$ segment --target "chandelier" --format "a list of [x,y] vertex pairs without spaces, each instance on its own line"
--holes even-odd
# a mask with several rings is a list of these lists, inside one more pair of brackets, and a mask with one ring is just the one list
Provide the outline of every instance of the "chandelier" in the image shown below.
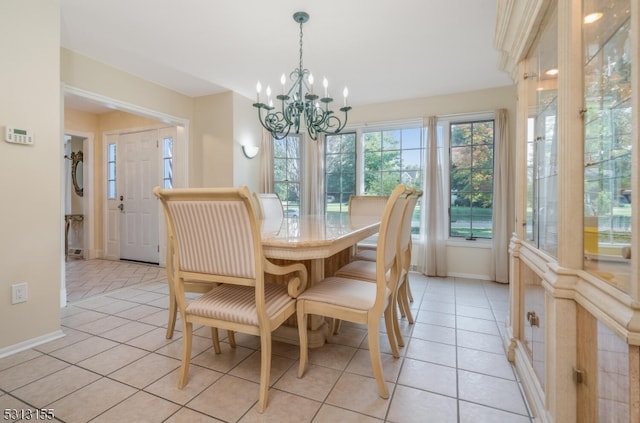
[[311,139],[316,140],[319,133],[335,134],[341,131],[347,123],[347,113],[352,108],[347,105],[348,90],[345,86],[343,93],[345,103],[339,110],[344,113],[342,119],[335,115],[328,107],[333,101],[329,94],[327,78],[323,79],[324,94],[322,98],[313,92],[314,77],[309,70],[303,68],[303,24],[309,20],[309,15],[305,12],[296,12],[293,16],[294,21],[300,24],[300,40],[299,67],[289,74],[293,84],[287,91],[285,87],[286,78],[284,73],[280,80],[282,87],[281,93],[275,97],[280,102],[278,111],[271,100],[271,89],[269,84],[266,88],[267,103],[262,103],[260,99],[262,87],[259,81],[257,85],[257,102],[252,105],[258,109],[258,115],[261,125],[270,132],[274,138],[280,140],[286,137],[292,129],[298,134],[301,126],[306,128]]

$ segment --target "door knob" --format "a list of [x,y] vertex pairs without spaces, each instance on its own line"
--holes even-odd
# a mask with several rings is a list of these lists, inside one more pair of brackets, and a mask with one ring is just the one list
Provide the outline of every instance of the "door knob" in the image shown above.
[[118,209],[120,209],[120,211],[123,211],[124,207],[123,203],[122,203],[118,205]]

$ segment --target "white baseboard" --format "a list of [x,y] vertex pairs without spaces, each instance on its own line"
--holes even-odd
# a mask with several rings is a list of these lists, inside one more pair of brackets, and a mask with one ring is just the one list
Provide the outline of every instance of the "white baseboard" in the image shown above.
[[64,337],[65,335],[62,330],[58,330],[45,335],[44,335],[21,342],[20,343],[8,346],[9,347],[0,348],[0,359],[14,354],[37,346],[60,338]]
[[488,275],[470,274],[454,272],[448,272],[447,275],[449,277],[453,277],[470,279],[485,280],[491,281],[492,280]]

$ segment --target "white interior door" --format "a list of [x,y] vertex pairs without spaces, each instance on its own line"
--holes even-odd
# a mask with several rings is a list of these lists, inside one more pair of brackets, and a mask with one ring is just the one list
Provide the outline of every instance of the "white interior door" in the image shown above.
[[159,213],[157,199],[153,196],[152,189],[159,184],[159,177],[158,130],[147,131],[120,135],[117,145],[117,157],[116,161],[118,194],[120,249],[120,259],[132,260],[153,263],[159,263]]

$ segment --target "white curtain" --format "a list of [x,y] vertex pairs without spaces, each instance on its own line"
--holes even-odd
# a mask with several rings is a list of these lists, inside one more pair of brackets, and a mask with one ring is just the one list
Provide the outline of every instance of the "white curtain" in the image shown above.
[[418,270],[429,276],[447,276],[447,270],[446,247],[448,222],[447,215],[444,169],[445,170],[443,141],[438,139],[437,128],[437,117],[433,116],[428,118],[426,123],[427,135],[425,188],[421,206],[423,211],[422,215],[423,241],[424,253],[418,256]]
[[308,190],[309,194],[307,199],[309,206],[309,214],[316,215],[324,215],[324,172],[325,168],[324,151],[325,136],[323,134],[318,136],[316,141],[308,140],[306,147],[310,150],[308,155],[310,172],[308,174],[310,179],[309,184],[303,185],[312,188]]
[[260,193],[270,193],[274,192],[273,171],[273,139],[270,132],[263,128],[261,146],[262,152],[260,164],[261,164]]
[[508,137],[507,109],[498,109],[495,114],[494,168],[493,177],[494,177],[493,200],[493,236],[492,240],[493,274],[491,275],[494,281],[504,283],[508,283],[508,252],[509,236],[508,225],[509,223],[508,208],[509,169],[510,145]]

